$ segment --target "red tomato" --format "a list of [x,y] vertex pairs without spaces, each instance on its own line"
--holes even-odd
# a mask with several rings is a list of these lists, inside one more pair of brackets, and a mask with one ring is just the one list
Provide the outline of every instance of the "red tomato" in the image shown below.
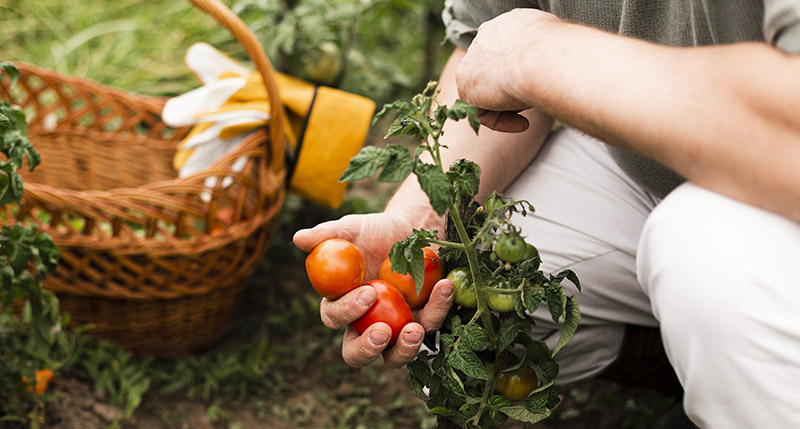
[[311,284],[315,291],[324,297],[332,300],[337,299],[352,290],[362,285],[366,274],[366,265],[362,254],[358,248],[347,240],[339,239],[328,239],[317,245],[308,256],[306,260],[306,270]]
[[377,322],[383,322],[388,324],[391,328],[392,332],[392,336],[387,346],[390,347],[395,344],[403,327],[407,324],[413,322],[413,315],[411,309],[400,292],[388,282],[377,279],[365,283],[375,288],[377,292],[377,299],[370,309],[360,318],[352,323],[353,328],[361,335],[368,327]]
[[411,274],[401,274],[396,272],[392,272],[390,258],[386,258],[381,265],[378,278],[388,282],[394,286],[400,291],[411,308],[418,308],[423,306],[427,303],[435,283],[442,279],[443,273],[442,265],[436,252],[426,246],[423,250],[425,261],[425,270],[423,286],[418,296],[415,283],[412,278]]

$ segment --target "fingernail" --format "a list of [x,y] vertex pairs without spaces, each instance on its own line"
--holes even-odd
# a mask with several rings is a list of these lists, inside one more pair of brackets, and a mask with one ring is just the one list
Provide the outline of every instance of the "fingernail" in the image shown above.
[[439,292],[441,297],[446,300],[451,298],[454,292],[454,287],[450,286],[448,287],[443,287]]
[[377,292],[373,287],[368,287],[360,293],[357,299],[358,303],[366,307],[371,306],[377,298]]
[[421,341],[422,337],[419,333],[415,332],[409,332],[405,334],[404,335],[403,340],[406,345],[412,346],[416,345]]
[[376,346],[381,346],[388,342],[390,336],[386,332],[382,331],[374,331],[369,334],[368,338],[371,343]]

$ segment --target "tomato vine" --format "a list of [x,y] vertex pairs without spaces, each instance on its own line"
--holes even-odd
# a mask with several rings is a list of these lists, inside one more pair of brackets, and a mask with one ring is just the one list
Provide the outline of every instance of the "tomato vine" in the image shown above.
[[[479,189],[481,169],[476,163],[461,158],[444,170],[440,149],[445,121],[466,119],[477,134],[480,126],[475,107],[459,99],[450,107],[436,103],[438,88],[432,81],[423,92],[413,97],[410,102],[398,101],[386,105],[376,114],[375,121],[392,112],[398,113],[385,136],[412,136],[420,142],[413,154],[402,144],[389,144],[384,148],[366,146],[353,158],[340,180],[351,181],[367,178],[376,173],[378,182],[400,182],[413,173],[429,199],[432,208],[440,215],[447,215],[455,230],[455,237],[440,238],[438,231],[418,230],[392,247],[389,258],[395,271],[403,274],[410,273],[419,292],[423,285],[424,267],[423,249],[433,244],[439,245],[442,262],[461,271],[468,270],[471,281],[460,282],[472,287],[477,303],[473,308],[456,304],[452,307],[438,336],[440,343],[431,350],[424,350],[407,366],[412,393],[426,402],[431,412],[464,428],[495,428],[509,418],[533,424],[549,416],[559,399],[553,384],[559,370],[553,356],[573,337],[581,316],[575,296],[567,296],[562,281],[569,280],[580,289],[580,283],[574,272],[566,270],[554,275],[541,272],[539,253],[532,244],[524,242],[519,229],[509,221],[512,213],[529,214],[535,210],[527,201],[508,200],[494,191],[482,207],[475,199]],[[531,370],[535,372],[540,384],[519,401],[494,393],[497,376],[517,374]],[[544,303],[555,323],[563,323],[560,338],[552,350],[544,343],[531,338],[534,321],[529,315]],[[489,308],[489,297],[493,294],[510,297],[514,311],[498,312]],[[432,163],[422,161],[422,153],[429,153]],[[506,305],[502,309],[512,310],[512,306]]]

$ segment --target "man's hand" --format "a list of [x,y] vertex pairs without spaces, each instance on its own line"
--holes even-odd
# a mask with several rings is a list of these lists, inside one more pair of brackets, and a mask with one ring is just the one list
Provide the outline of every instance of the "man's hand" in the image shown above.
[[390,349],[385,348],[391,336],[391,328],[385,323],[372,324],[361,336],[349,325],[366,312],[375,301],[377,292],[370,286],[362,286],[336,300],[321,299],[321,317],[326,328],[337,329],[346,326],[343,342],[342,357],[347,364],[356,367],[362,367],[370,364],[383,354],[384,363],[390,367],[401,367],[414,359],[418,353],[425,334],[440,328],[451,306],[454,287],[450,280],[443,279],[435,285],[428,303],[415,314],[416,323],[410,323],[403,328],[396,344]]
[[[336,300],[322,299],[320,310],[322,322],[327,328],[338,329],[346,326],[342,351],[343,360],[351,366],[360,367],[370,364],[383,354],[385,365],[392,367],[400,367],[414,359],[418,352],[426,332],[436,331],[442,324],[452,303],[453,283],[445,278],[435,285],[428,303],[414,314],[416,322],[404,326],[396,344],[391,349],[385,349],[392,334],[390,327],[383,323],[373,324],[361,336],[349,325],[363,315],[377,299],[376,291],[370,286],[362,286]],[[365,256],[368,280],[376,278],[380,265],[395,242],[403,239],[412,232],[411,218],[418,222],[421,217],[395,215],[386,212],[363,215],[349,215],[337,220],[323,223],[313,228],[298,231],[294,237],[294,245],[308,253],[319,243],[330,238],[343,238],[355,244]]]
[[523,132],[529,127],[528,120],[518,113],[534,106],[519,97],[521,84],[525,81],[525,71],[519,67],[519,58],[527,46],[519,42],[532,31],[546,31],[547,26],[560,21],[554,15],[534,9],[515,9],[482,24],[476,36],[456,71],[456,79],[459,97],[479,108],[479,118],[482,124],[496,131],[511,132]]

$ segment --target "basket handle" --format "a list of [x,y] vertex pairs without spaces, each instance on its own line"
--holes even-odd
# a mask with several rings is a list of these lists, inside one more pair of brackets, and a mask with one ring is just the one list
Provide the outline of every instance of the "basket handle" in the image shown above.
[[284,110],[278,91],[278,87],[274,77],[274,70],[261,45],[255,35],[243,21],[219,0],[188,0],[195,6],[214,18],[218,22],[228,29],[231,33],[241,44],[259,72],[262,76],[268,94],[270,109],[270,133],[272,152],[272,158],[270,162],[270,168],[276,172],[280,171],[284,166],[285,147]]

